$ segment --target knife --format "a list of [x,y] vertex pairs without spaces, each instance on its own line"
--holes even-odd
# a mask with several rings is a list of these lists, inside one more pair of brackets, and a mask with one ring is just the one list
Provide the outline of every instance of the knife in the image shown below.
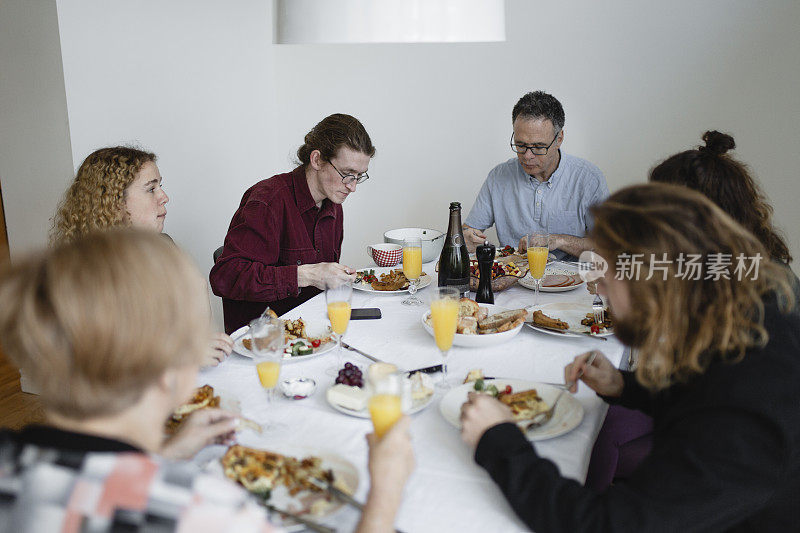
[[432,373],[441,372],[442,370],[442,366],[441,364],[422,368],[408,371],[403,373],[409,376],[415,373],[419,372],[428,374]]
[[363,511],[364,505],[356,500],[350,495],[326,481],[315,477],[307,478],[309,482],[318,488],[325,491],[339,500],[352,506],[362,511]]
[[598,340],[606,341],[608,339],[605,337],[601,337],[593,334],[589,332],[560,329],[536,324],[524,323],[529,327],[535,330],[537,329],[541,329],[561,334],[568,334],[585,335]]
[[352,351],[361,355],[375,362],[382,362],[382,361],[356,348],[346,343],[342,342],[342,347],[348,350]]

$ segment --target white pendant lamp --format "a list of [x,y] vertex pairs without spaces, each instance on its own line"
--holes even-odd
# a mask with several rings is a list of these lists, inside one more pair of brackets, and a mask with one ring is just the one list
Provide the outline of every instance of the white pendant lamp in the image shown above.
[[325,43],[423,43],[446,42],[488,42],[505,41],[505,9],[504,0],[276,0],[276,43],[283,44]]

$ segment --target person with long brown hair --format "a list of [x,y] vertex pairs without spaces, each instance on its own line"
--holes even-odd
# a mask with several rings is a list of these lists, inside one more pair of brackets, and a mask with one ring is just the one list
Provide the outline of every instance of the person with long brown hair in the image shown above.
[[[169,198],[162,187],[162,179],[155,154],[138,148],[125,146],[104,147],[93,152],[83,161],[57,209],[51,232],[51,244],[69,242],[95,231],[118,227],[131,227],[163,232]],[[206,365],[216,365],[230,355],[233,345],[229,336],[220,332],[213,333],[204,352]]]
[[[243,489],[225,478],[200,471],[194,464],[161,458],[164,423],[172,412],[192,396],[210,323],[205,281],[184,252],[152,231],[117,228],[88,234],[54,246],[38,255],[0,266],[0,339],[4,353],[15,363],[29,369],[39,386],[46,422],[16,431],[0,430],[0,530],[7,531],[255,531],[272,532],[263,507]],[[414,463],[406,416],[380,440],[369,434],[369,470],[373,478],[358,532],[389,533],[402,498],[402,489]],[[199,412],[221,413],[209,408]]]
[[231,333],[262,313],[267,306],[280,315],[318,294],[322,290],[354,280],[355,270],[339,262],[343,237],[343,202],[368,178],[367,169],[376,149],[360,120],[345,114],[333,114],[323,119],[306,134],[303,145],[297,151],[298,166],[292,172],[276,175],[259,182],[246,191],[228,229],[222,253],[211,270],[210,281],[215,294],[222,297],[226,332]]
[[[786,242],[772,223],[772,207],[746,165],[734,158],[728,153],[736,147],[733,136],[711,129],[701,136],[705,144],[670,156],[651,170],[649,178],[651,182],[668,183],[687,187],[703,194],[754,235],[766,248],[769,256],[772,260],[788,265],[792,260]],[[596,489],[605,489],[616,479],[622,479],[630,475],[649,452],[652,445],[652,419],[641,411],[630,410],[618,405],[612,405],[609,410],[594,446],[586,480],[586,485]],[[795,283],[796,290],[800,285]]]
[[[796,507],[800,494],[800,322],[789,271],[771,260],[763,244],[702,194],[682,187],[660,183],[627,187],[591,209],[596,221],[591,236],[597,252],[608,261],[609,270],[599,284],[615,316],[615,332],[621,341],[641,352],[636,372],[618,371],[600,352],[589,365],[590,352],[578,356],[564,369],[567,384],[580,379],[607,401],[642,410],[654,416],[655,426],[653,451],[630,477],[600,494],[560,475],[554,464],[540,457],[513,422],[508,407],[493,398],[472,394],[462,408],[462,438],[475,449],[475,460],[491,474],[520,518],[535,531],[784,531],[796,529]],[[699,256],[699,268],[687,268],[688,257]],[[636,269],[631,270],[631,257],[643,258]],[[729,270],[722,268],[730,258]]]

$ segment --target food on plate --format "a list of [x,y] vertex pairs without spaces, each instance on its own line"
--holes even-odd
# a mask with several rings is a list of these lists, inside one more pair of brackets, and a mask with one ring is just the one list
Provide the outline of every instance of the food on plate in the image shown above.
[[501,392],[498,397],[501,402],[509,406],[511,409],[514,420],[519,421],[532,419],[541,413],[547,411],[549,407],[538,394],[535,389],[531,389],[514,393],[509,393]]
[[338,383],[328,389],[326,395],[329,402],[354,411],[360,411],[366,408],[369,395],[362,387],[347,385],[343,383]]
[[501,257],[506,257],[512,255],[516,253],[516,249],[511,246],[507,245],[501,249],[497,250],[496,256]]
[[458,319],[456,332],[460,334],[473,335],[478,334],[478,322],[476,318],[472,317],[462,317]]
[[379,362],[370,365],[367,372],[370,384],[373,384],[388,375],[397,372],[398,370],[397,366],[391,363]]
[[[407,289],[409,286],[409,281],[404,274],[402,269],[392,269],[390,272],[377,275],[373,269],[357,272],[356,283],[368,284],[373,290],[380,291],[398,291]],[[427,276],[423,272],[422,277]]]
[[607,306],[604,311],[604,319],[603,324],[596,324],[595,322],[593,313],[587,313],[584,318],[581,322],[581,324],[591,327],[596,325],[600,328],[609,329],[613,327],[613,318],[609,308]]
[[[524,321],[526,314],[524,309],[501,312],[490,316],[487,308],[468,298],[462,298],[459,302],[459,315],[456,332],[460,334],[469,335],[479,334],[483,335],[504,332],[521,326]],[[432,328],[432,319],[429,314],[424,321]]]
[[178,407],[172,414],[166,423],[166,431],[170,434],[175,432],[189,415],[194,412],[201,409],[213,407],[219,407],[221,399],[219,396],[215,395],[213,387],[209,385],[205,385],[196,389],[191,399],[186,403]]
[[356,283],[367,283],[371,284],[373,282],[379,281],[375,274],[374,268],[373,269],[365,270],[357,272]]
[[339,370],[335,383],[362,388],[364,385],[362,371],[356,366],[349,362],[347,362],[342,369]]
[[[284,338],[285,344],[284,353],[284,357],[290,357],[310,355],[322,346],[332,341],[329,327],[323,336],[319,337],[313,337],[308,334],[306,329],[306,325],[302,318],[292,320],[284,320]],[[245,337],[241,342],[245,349],[252,351],[252,339]]]
[[[511,261],[509,257],[505,257],[498,260],[494,261],[492,267],[492,277],[491,284],[493,292],[498,292],[504,290],[513,285],[521,278],[525,276],[528,270],[528,265],[524,262],[516,263]],[[479,268],[476,260],[471,260],[470,265],[470,290],[476,291],[479,283]]]
[[543,287],[568,287],[576,285],[580,285],[583,281],[578,273],[574,274],[551,274],[543,276],[541,283]]
[[484,373],[482,369],[474,369],[469,371],[464,381],[464,383],[474,382],[478,380],[484,380]]
[[[201,409],[219,407],[221,402],[221,397],[215,394],[212,386],[205,385],[196,389],[191,399],[186,403],[178,407],[172,414],[166,423],[165,428],[167,434],[174,434],[190,414]],[[253,421],[244,417],[239,417],[240,427],[252,429],[257,432],[262,433],[262,427]]]
[[[272,490],[281,485],[286,487],[290,495],[294,496],[303,492],[322,493],[323,489],[315,485],[311,480],[316,479],[332,485],[350,494],[351,489],[335,476],[332,470],[323,468],[321,458],[312,456],[299,459],[269,451],[250,448],[239,445],[232,445],[221,459],[224,472],[227,477],[243,486],[248,490],[265,498],[269,497]],[[318,506],[318,511],[322,511],[328,506]],[[314,512],[314,505],[310,511]]]
[[502,390],[498,389],[494,383],[486,384],[485,380],[482,378],[474,381],[473,389],[477,392],[484,394],[490,395],[497,398],[504,394],[509,394],[513,393],[512,388],[509,384]]
[[569,329],[569,324],[559,319],[550,317],[545,315],[542,311],[538,310],[533,312],[532,318],[533,324],[549,328],[558,329],[562,329],[564,330]]
[[411,398],[412,402],[421,402],[426,400],[433,395],[434,391],[431,378],[428,375],[421,372],[415,372],[408,378],[411,383]]
[[478,322],[478,329],[480,334],[496,333],[510,330],[520,326],[523,322],[527,314],[525,309],[517,309],[505,311],[491,315]]
[[[492,280],[502,276],[509,276],[522,277],[524,273],[514,262],[502,263],[494,260],[492,267]],[[477,260],[472,260],[470,263],[471,276],[475,277],[479,277],[479,268]]]

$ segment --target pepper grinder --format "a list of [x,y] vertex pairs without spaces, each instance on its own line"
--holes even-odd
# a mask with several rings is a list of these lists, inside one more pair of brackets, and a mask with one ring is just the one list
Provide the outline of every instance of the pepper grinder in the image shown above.
[[495,246],[487,241],[482,245],[478,246],[476,250],[476,255],[479,268],[479,282],[476,294],[476,302],[481,303],[494,304],[494,298],[493,291],[491,286],[492,270],[496,250]]

